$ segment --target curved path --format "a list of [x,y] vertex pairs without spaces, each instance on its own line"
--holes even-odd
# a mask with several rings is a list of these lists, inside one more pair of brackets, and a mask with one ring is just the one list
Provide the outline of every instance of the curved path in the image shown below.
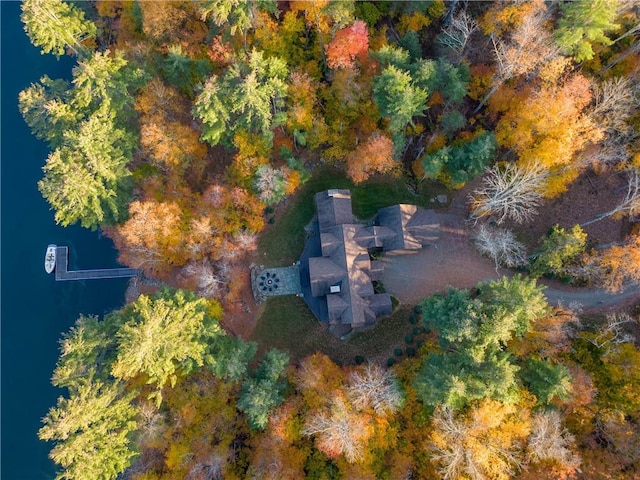
[[[440,214],[442,235],[437,243],[417,252],[396,252],[386,253],[381,260],[384,264],[384,272],[382,280],[386,290],[404,303],[415,304],[421,299],[434,293],[442,291],[448,286],[459,288],[472,288],[479,282],[512,275],[512,271],[505,269],[496,269],[493,261],[482,257],[477,253],[469,236],[462,215]],[[585,310],[594,311],[605,310],[614,306],[625,305],[640,301],[640,283],[630,285],[622,292],[614,294],[603,290],[566,287],[547,281],[541,281],[548,287],[543,291],[550,303],[567,305],[578,304]]]

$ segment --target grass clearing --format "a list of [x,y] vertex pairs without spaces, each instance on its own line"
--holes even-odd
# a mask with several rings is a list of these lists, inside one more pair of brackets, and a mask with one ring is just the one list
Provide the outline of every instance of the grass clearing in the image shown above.
[[399,306],[393,314],[382,319],[372,328],[352,334],[349,338],[343,341],[334,336],[315,318],[301,298],[293,296],[269,297],[262,315],[251,339],[258,343],[260,356],[271,348],[275,348],[288,352],[294,362],[317,352],[323,352],[340,364],[354,364],[356,356],[360,355],[368,361],[384,362],[388,357],[392,357],[394,348],[407,346],[404,341],[404,336],[411,331],[414,326],[408,321],[413,309],[409,306]]

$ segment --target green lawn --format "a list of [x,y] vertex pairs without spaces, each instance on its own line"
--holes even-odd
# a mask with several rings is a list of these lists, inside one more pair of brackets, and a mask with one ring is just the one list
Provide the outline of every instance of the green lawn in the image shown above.
[[[384,360],[392,356],[394,347],[406,347],[403,337],[415,327],[409,323],[410,307],[400,306],[390,317],[382,319],[372,329],[354,334],[347,340],[341,341],[321,326],[301,298],[290,296],[270,298],[266,303],[252,338],[263,352],[271,348],[277,348],[288,352],[294,361],[319,351],[344,364],[353,363],[357,354],[369,360],[373,359]],[[367,220],[374,216],[379,208],[399,203],[406,203],[428,206],[429,199],[442,191],[440,187],[427,183],[423,184],[418,195],[409,190],[402,179],[388,176],[379,177],[356,186],[338,169],[326,166],[316,171],[313,176],[287,203],[274,217],[274,223],[265,230],[259,239],[258,248],[260,262],[268,267],[288,265],[298,260],[304,246],[305,235],[304,228],[311,220],[315,213],[314,194],[332,188],[351,189],[354,213],[360,219]]]
[[332,188],[351,189],[354,213],[358,218],[366,220],[374,216],[379,208],[399,203],[407,203],[427,206],[430,196],[426,193],[438,188],[425,182],[417,195],[408,189],[402,178],[386,176],[379,177],[356,186],[338,169],[331,167],[323,167],[292,197],[288,201],[282,212],[274,217],[275,224],[271,225],[261,234],[258,245],[261,261],[266,266],[279,266],[288,265],[296,261],[303,249],[305,236],[304,228],[311,220],[315,213],[314,194]]
[[407,346],[404,341],[404,337],[415,325],[410,324],[409,317],[412,313],[411,306],[400,306],[391,316],[380,319],[376,326],[364,331],[355,333],[343,341],[333,335],[317,321],[302,299],[294,296],[271,297],[265,304],[265,308],[252,337],[259,345],[260,354],[272,348],[277,348],[290,354],[292,361],[296,361],[317,352],[325,353],[335,361],[345,364],[352,364],[358,354],[368,360],[386,361],[387,357],[392,357],[394,348]]

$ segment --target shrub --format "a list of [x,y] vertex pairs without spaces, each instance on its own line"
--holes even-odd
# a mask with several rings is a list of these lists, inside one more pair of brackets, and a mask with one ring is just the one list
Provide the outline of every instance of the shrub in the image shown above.
[[422,306],[420,305],[415,305],[413,308],[414,313],[419,314],[423,313],[422,312]]
[[416,324],[418,320],[417,321],[417,317],[415,315],[411,315],[409,318],[409,322],[412,324]]
[[416,349],[413,347],[407,347],[406,349],[406,353],[407,357],[414,357],[416,354]]
[[399,357],[402,356],[403,352],[402,348],[395,348],[394,351],[394,355]]
[[396,363],[396,359],[391,357],[387,359],[387,367],[391,367]]
[[419,327],[414,327],[413,331],[413,335],[418,335],[423,332],[423,328]]
[[406,334],[404,337],[404,339],[405,343],[410,344],[412,343],[414,339],[412,334]]
[[365,359],[364,357],[360,355],[356,355],[355,358],[355,363],[356,365],[360,365],[364,363]]

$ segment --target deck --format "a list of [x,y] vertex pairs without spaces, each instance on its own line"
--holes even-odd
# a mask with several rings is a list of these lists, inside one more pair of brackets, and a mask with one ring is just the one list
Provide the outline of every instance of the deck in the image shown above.
[[103,269],[80,270],[74,271],[68,271],[68,247],[64,246],[57,246],[56,252],[55,281],[62,281],[84,280],[95,279],[128,278],[137,276],[139,272],[137,269],[125,268]]

